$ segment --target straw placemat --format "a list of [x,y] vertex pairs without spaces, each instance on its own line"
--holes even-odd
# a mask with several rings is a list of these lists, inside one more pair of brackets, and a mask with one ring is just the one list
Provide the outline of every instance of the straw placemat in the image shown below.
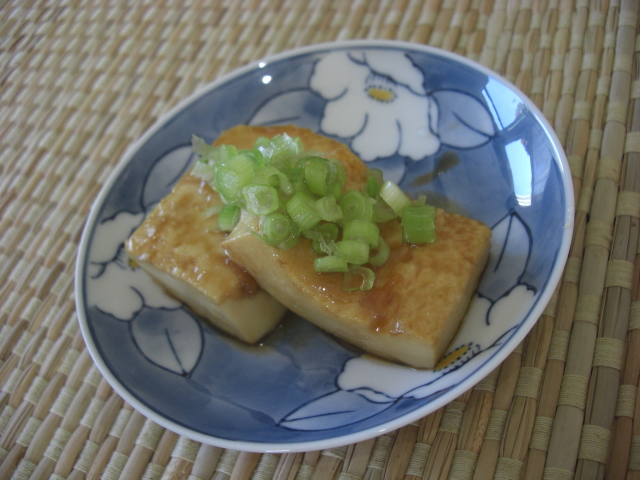
[[[303,1],[289,0],[169,1],[14,0],[0,3],[0,478],[32,479],[280,479],[545,479],[640,478],[640,401],[637,393],[640,374],[640,304],[638,300],[640,196],[640,80],[637,0],[503,0]],[[157,426],[124,403],[99,374],[84,345],[75,314],[73,288],[75,260],[82,228],[92,202],[125,149],[160,116],[184,97],[229,70],[272,53],[307,44],[354,38],[384,38],[424,43],[457,52],[499,72],[531,97],[554,126],[570,161],[577,202],[575,232],[568,266],[552,301],[527,339],[496,371],[458,399],[416,423],[371,440],[329,451],[283,454],[243,453],[199,444]]]

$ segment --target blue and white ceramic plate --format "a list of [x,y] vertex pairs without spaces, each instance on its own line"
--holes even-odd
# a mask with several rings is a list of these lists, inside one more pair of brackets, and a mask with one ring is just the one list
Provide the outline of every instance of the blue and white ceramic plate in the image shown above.
[[[379,41],[361,41],[318,45],[278,55],[232,72],[179,104],[130,148],[95,203],[82,239],[77,268],[77,303],[81,327],[90,351],[103,374],[124,399],[155,422],[195,440],[237,450],[264,451],[310,451],[357,442],[411,423],[454,399],[492,371],[527,334],[547,304],[565,266],[573,225],[573,196],[570,175],[562,148],[542,115],[526,97],[494,73],[463,58],[420,45]],[[258,346],[246,346],[196,318],[188,309],[167,295],[138,268],[128,262],[122,244],[194,160],[190,147],[192,133],[212,142],[224,130],[238,124],[267,125],[293,123],[336,138],[349,145],[371,167],[380,168],[414,197],[423,192],[432,203],[483,221],[493,229],[491,259],[460,330],[437,370],[417,370],[379,360],[343,344],[292,313],[287,315],[281,326]]]

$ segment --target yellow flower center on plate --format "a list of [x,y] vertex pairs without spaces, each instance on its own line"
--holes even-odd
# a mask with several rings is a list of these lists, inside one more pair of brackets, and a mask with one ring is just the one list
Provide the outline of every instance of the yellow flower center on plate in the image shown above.
[[463,345],[455,350],[448,354],[439,361],[435,368],[436,371],[443,369],[451,365],[464,356],[465,353],[470,350],[471,345]]
[[384,88],[374,87],[369,87],[366,91],[367,95],[371,98],[377,101],[386,103],[390,102],[394,100],[396,95],[392,90]]

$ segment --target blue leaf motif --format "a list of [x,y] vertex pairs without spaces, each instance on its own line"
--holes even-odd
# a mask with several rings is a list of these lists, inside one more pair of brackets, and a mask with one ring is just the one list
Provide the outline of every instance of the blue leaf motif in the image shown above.
[[478,289],[480,294],[494,302],[502,297],[519,284],[528,264],[531,253],[532,243],[532,235],[530,229],[516,211],[510,211],[492,228],[493,236],[489,262],[485,271],[491,274],[484,275]]
[[181,304],[171,297],[141,269],[133,264],[124,250],[123,239],[129,236],[137,228],[144,218],[142,213],[135,214],[123,211],[97,224],[87,269],[88,275],[87,280],[90,287],[87,291],[88,304],[96,307],[101,311],[121,320],[132,320],[143,306],[149,307],[175,309]]
[[513,313],[532,303],[536,295],[535,289],[521,281],[528,265],[532,246],[532,237],[530,229],[516,211],[510,211],[492,227],[493,237],[487,273],[481,282],[477,297],[473,300],[451,348],[439,366],[432,370],[414,370],[364,355],[349,359],[336,379],[338,390],[311,401],[290,412],[279,424],[283,427],[296,430],[326,430],[366,419],[383,411],[401,399],[422,398],[443,393],[454,384],[444,382],[445,388],[435,392],[433,388],[434,382],[463,367],[467,362],[476,357],[488,357],[495,347],[503,344],[518,326],[513,321]]
[[111,218],[108,218],[96,224],[96,232],[91,246],[89,262],[93,264],[105,264],[115,260],[118,256],[122,248],[123,240],[129,236],[140,224],[144,220],[144,216],[141,212],[136,214],[125,211],[121,211]]
[[480,146],[488,142],[496,133],[492,118],[486,108],[476,99],[468,94],[452,90],[437,90],[430,95],[437,101],[439,111],[438,128],[438,135],[443,144],[459,148],[472,148]]
[[166,153],[156,161],[144,182],[144,188],[142,196],[142,205],[145,210],[150,210],[158,202],[168,194],[173,186],[177,181],[187,170],[195,158],[190,145],[188,146],[181,146]]
[[336,428],[363,420],[377,414],[391,406],[393,402],[383,403],[373,403],[358,394],[343,390],[339,390],[307,403],[290,413],[278,424],[283,427],[298,430],[308,430],[312,431]]
[[122,247],[115,260],[107,263],[100,269],[95,268],[96,274],[88,279],[92,286],[88,294],[88,302],[103,312],[111,315],[120,320],[133,320],[139,311],[145,307],[152,308],[174,309],[179,307],[180,303],[164,291],[157,283],[153,282],[141,268],[131,266],[128,258]]
[[183,376],[188,377],[197,365],[202,355],[204,339],[201,324],[186,311],[182,309],[176,309],[172,310],[143,308],[131,323],[131,332],[134,340],[141,353],[150,361],[160,367]]

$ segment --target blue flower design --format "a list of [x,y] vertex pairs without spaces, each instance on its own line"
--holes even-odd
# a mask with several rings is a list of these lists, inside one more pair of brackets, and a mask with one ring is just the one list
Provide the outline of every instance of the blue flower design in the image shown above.
[[[382,360],[365,354],[348,360],[337,378],[335,391],[303,405],[291,412],[280,422],[281,426],[294,430],[323,430],[364,420],[385,410],[401,400],[412,399],[419,400],[434,394],[433,383],[460,369],[472,358],[488,356],[507,339],[518,326],[512,324],[513,313],[524,305],[531,304],[538,293],[535,289],[520,281],[526,269],[531,247],[531,239],[528,227],[514,212],[510,212],[493,227],[492,260],[486,268],[506,280],[499,284],[480,284],[478,293],[472,302],[462,325],[449,351],[433,370],[417,370]],[[508,248],[513,256],[507,261],[502,254]],[[455,380],[451,380],[450,385],[455,384]]]
[[140,353],[150,361],[161,368],[188,377],[197,365],[202,352],[202,326],[177,300],[166,293],[158,283],[154,282],[142,268],[129,258],[124,249],[124,242],[142,222],[146,215],[165,194],[192,161],[191,149],[182,147],[164,154],[156,163],[147,176],[140,200],[144,211],[137,213],[122,211],[97,224],[88,264],[88,304],[117,320],[129,322],[131,335]]
[[321,123],[321,130],[331,135],[340,135],[352,138],[351,147],[365,162],[397,154],[416,160],[435,153],[440,148],[440,141],[437,135],[438,104],[426,94],[422,84],[424,80],[423,74],[406,55],[382,50],[352,52],[340,51],[329,54],[317,63],[310,81],[310,88],[328,101]]

